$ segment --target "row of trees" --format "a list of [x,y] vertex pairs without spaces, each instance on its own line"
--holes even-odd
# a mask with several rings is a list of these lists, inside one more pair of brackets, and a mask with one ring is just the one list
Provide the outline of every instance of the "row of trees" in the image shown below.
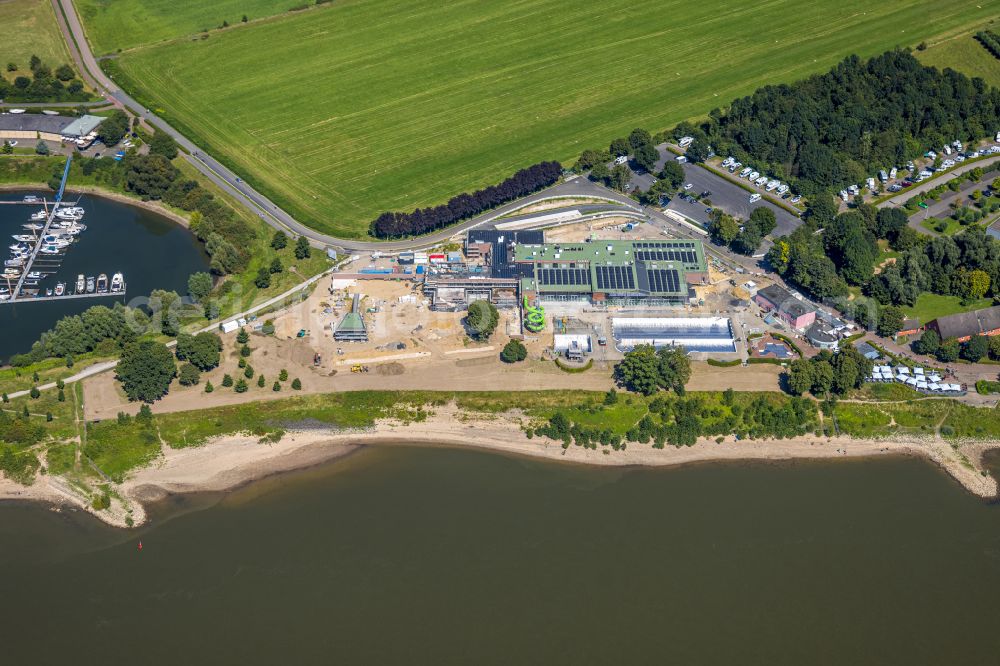
[[[255,230],[231,208],[194,180],[184,178],[171,161],[177,154],[177,144],[167,135],[158,132],[150,139],[150,154],[141,155],[130,150],[122,161],[81,158],[77,161],[84,174],[113,189],[123,189],[147,199],[163,201],[177,208],[191,212],[190,227],[195,236],[205,244],[206,251],[211,257],[210,270],[217,275],[236,273],[245,269],[258,238]],[[109,119],[100,124],[99,133],[109,131],[123,136],[128,131],[127,118],[123,126],[114,121],[108,130]],[[57,187],[62,168],[61,164],[55,165],[50,185]],[[108,136],[106,143],[114,140],[114,136]]]
[[375,238],[398,238],[429,233],[549,186],[557,181],[562,171],[561,165],[555,161],[539,163],[519,171],[498,185],[488,187],[470,194],[464,193],[453,197],[447,204],[425,209],[417,209],[411,213],[385,212],[371,223],[370,232]]
[[[557,411],[541,426],[529,433],[563,441],[564,448],[572,444],[589,448],[605,445],[617,450],[627,448],[628,443],[652,444],[653,448],[661,448],[666,444],[677,446],[692,446],[701,437],[736,435],[742,439],[783,438],[803,435],[815,429],[818,420],[816,403],[808,399],[777,395],[739,396],[730,388],[721,395],[721,399],[704,396],[658,396],[649,402],[648,411],[622,435],[607,427],[594,427],[575,422],[561,411]],[[606,399],[598,411],[613,409],[614,402]]]
[[712,239],[717,243],[728,247],[735,252],[751,256],[758,249],[766,235],[773,231],[776,225],[776,218],[774,213],[770,208],[759,206],[752,211],[749,220],[741,225],[733,216],[729,215],[718,209],[713,209],[708,230]]
[[915,353],[932,356],[943,363],[952,363],[960,358],[975,363],[987,358],[1000,361],[1000,337],[974,336],[968,340],[960,343],[956,338],[947,338],[943,340],[935,330],[929,329],[924,332],[921,337],[912,343],[912,348]]
[[975,38],[996,58],[1000,59],[1000,36],[990,31],[981,31],[975,34]]
[[8,62],[6,67],[8,74],[14,75],[12,81],[0,75],[0,98],[7,102],[68,102],[87,101],[92,97],[84,91],[84,84],[77,77],[71,65],[63,64],[53,69],[36,55],[32,55],[29,64],[30,74],[19,74],[19,68],[16,63]]
[[983,138],[1000,126],[1000,90],[990,87],[981,79],[971,79],[950,69],[943,71],[924,66],[907,51],[895,50],[865,61],[851,55],[828,72],[793,83],[762,87],[751,95],[734,101],[726,109],[712,109],[707,120],[699,125],[683,123],[674,130],[674,137],[693,136],[699,151],[711,144],[717,152],[730,154],[792,184],[793,189],[807,195],[834,190],[859,182],[879,169],[920,156],[925,151],[958,139],[969,142]]

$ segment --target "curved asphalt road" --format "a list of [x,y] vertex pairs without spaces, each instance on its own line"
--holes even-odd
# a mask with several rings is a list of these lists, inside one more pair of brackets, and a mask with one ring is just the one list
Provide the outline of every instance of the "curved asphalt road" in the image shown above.
[[485,224],[494,219],[533,202],[556,196],[589,196],[614,201],[635,210],[641,210],[633,200],[582,179],[571,180],[458,224],[422,237],[399,241],[363,241],[337,238],[317,232],[301,223],[245,182],[228,168],[213,158],[162,119],[149,111],[115,84],[100,68],[90,47],[72,0],[52,0],[54,9],[72,55],[88,83],[116,104],[136,112],[144,122],[170,135],[183,149],[182,154],[196,169],[225,191],[252,210],[273,228],[287,230],[306,237],[318,245],[329,245],[347,252],[390,251],[419,249],[436,245],[465,230]]

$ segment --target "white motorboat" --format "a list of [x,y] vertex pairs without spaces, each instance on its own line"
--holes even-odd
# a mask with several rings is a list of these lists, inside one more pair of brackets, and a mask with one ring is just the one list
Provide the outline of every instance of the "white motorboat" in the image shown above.
[[32,271],[28,273],[27,277],[30,279],[40,279],[44,277],[45,276],[41,273],[36,271]]
[[45,291],[45,295],[48,296],[52,296],[53,294],[53,289],[49,288],[48,287]]
[[58,254],[62,252],[64,248],[53,245],[44,245],[39,251],[43,254],[51,255]]
[[22,244],[18,243],[18,244],[9,245],[9,249],[14,252],[20,252],[27,251],[27,247]]
[[109,284],[107,274],[102,273],[97,277],[96,290],[99,293],[107,293]]
[[29,217],[33,221],[42,221],[47,220],[48,214],[43,210],[34,213]]
[[30,223],[28,224],[22,225],[22,228],[33,231],[39,231],[43,229],[45,225],[34,223]]
[[56,286],[54,292],[55,296],[61,296],[65,294],[66,287],[65,283],[59,282]]
[[86,280],[86,293],[93,293],[95,290],[95,280],[93,276],[88,276]]
[[24,259],[11,259],[4,262],[4,267],[21,267],[24,263]]
[[112,292],[119,292],[123,291],[124,287],[124,281],[123,274],[117,271],[112,277],[111,284],[110,288]]
[[34,203],[42,201],[38,196],[34,195],[25,195],[22,200],[23,202],[28,203]]
[[33,242],[37,240],[37,237],[31,235],[23,234],[16,234],[11,237],[15,240],[21,242]]
[[86,286],[85,278],[83,274],[79,274],[76,280],[75,289],[76,293],[81,294],[85,292]]

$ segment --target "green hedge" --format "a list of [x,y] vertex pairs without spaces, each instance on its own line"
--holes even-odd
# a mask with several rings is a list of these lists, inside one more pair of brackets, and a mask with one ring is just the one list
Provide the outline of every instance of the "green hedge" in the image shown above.
[[1000,382],[984,380],[978,380],[975,385],[977,393],[985,395],[1000,393]]
[[706,362],[711,366],[720,367],[733,367],[741,364],[743,362],[739,359],[737,359],[726,361],[724,361],[712,358],[708,358]]
[[587,363],[582,366],[575,366],[564,364],[560,358],[555,358],[555,364],[563,371],[569,373],[581,373],[593,368],[593,359],[588,360]]
[[775,338],[784,342],[801,358],[803,354],[801,350],[792,339],[782,334],[776,332],[772,332],[771,335]]
[[768,358],[752,357],[748,359],[748,364],[764,364],[781,365],[787,362],[787,360],[780,359],[774,358]]

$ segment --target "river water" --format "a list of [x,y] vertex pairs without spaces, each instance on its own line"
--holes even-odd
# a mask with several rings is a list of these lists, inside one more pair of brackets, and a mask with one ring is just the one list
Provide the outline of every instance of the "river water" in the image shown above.
[[[93,275],[123,272],[127,283],[127,292],[123,302],[147,296],[154,289],[174,290],[183,295],[187,293],[187,278],[194,272],[207,270],[209,262],[202,245],[183,227],[163,216],[138,207],[92,195],[81,195],[79,205],[87,211],[82,222],[88,227],[67,251],[59,273],[43,282],[42,287],[54,288],[57,282],[64,281],[71,289],[78,274]],[[32,302],[18,305],[0,304],[0,363],[14,354],[27,351],[42,332],[51,328],[60,317],[81,312],[96,304],[112,305],[116,297],[101,297],[47,302]],[[5,248],[15,242],[10,235],[28,232],[21,227],[40,206],[0,205],[0,236],[6,240],[0,247]],[[0,200],[21,200],[25,193],[43,195],[42,192],[0,192]],[[76,195],[67,192],[66,201],[72,201]],[[4,259],[10,258],[7,250],[0,250]]]
[[1000,507],[972,497],[936,468],[915,459],[734,465],[716,464],[664,470],[584,468],[469,451],[399,447],[367,450],[322,468],[266,480],[225,496],[175,497],[157,508],[152,524],[135,532],[115,531],[76,511],[57,513],[42,505],[0,504],[0,610],[5,663],[278,664],[936,664],[995,663],[1000,649]]

